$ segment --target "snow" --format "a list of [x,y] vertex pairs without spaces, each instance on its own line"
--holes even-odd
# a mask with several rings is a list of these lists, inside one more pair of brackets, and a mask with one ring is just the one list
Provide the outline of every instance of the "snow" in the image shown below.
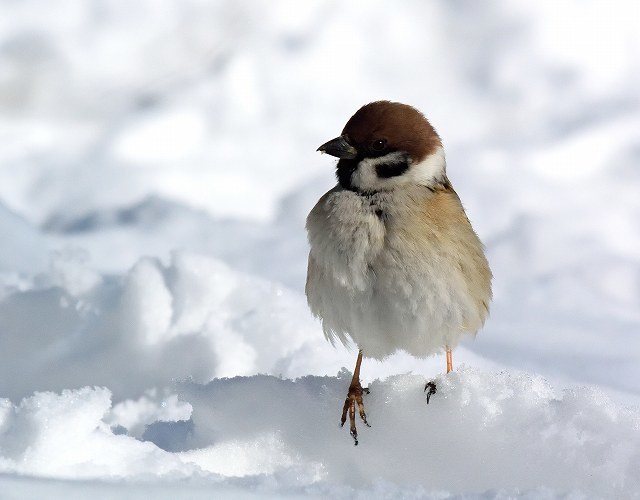
[[[211,2],[177,0],[116,2],[65,0],[54,3],[0,1],[0,489],[2,498],[300,498],[638,498],[640,489],[640,188],[640,40],[636,2],[485,2],[412,3],[350,2]],[[307,251],[304,217],[333,181],[332,161],[314,152],[318,145],[335,136],[358,106],[380,97],[404,101],[424,111],[443,137],[450,177],[488,251],[495,278],[495,300],[485,329],[454,351],[455,372],[445,376],[443,355],[420,361],[400,352],[382,362],[364,360],[362,378],[372,391],[364,399],[371,428],[360,425],[358,447],[338,422],[356,351],[329,345],[307,308],[303,292]],[[426,405],[423,388],[427,380],[435,380],[439,390]]]
[[[591,496],[631,497],[640,487],[637,471],[640,466],[640,415],[613,402],[602,390],[583,388],[564,389],[560,395],[542,377],[504,371],[493,374],[462,366],[453,374],[435,377],[439,390],[426,405],[423,392],[424,376],[399,375],[371,383],[367,404],[372,427],[361,429],[361,444],[356,448],[337,425],[336,410],[342,401],[349,374],[343,371],[338,377],[307,376],[294,380],[264,375],[215,379],[207,384],[180,382],[175,387],[180,399],[190,401],[191,407],[165,412],[151,404],[129,403],[127,409],[114,407],[111,427],[103,419],[112,407],[108,389],[87,387],[55,393],[38,391],[15,406],[8,400],[2,400],[0,444],[3,452],[2,470],[47,477],[83,479],[138,477],[147,482],[151,472],[161,480],[194,477],[219,485],[222,477],[257,478],[267,491],[347,497],[360,487],[374,484],[403,485],[413,493],[456,491],[480,494],[491,490],[534,491],[540,484],[559,492],[585,493]],[[127,435],[125,414],[133,412],[155,416],[141,437]],[[114,433],[114,422],[122,426]]]

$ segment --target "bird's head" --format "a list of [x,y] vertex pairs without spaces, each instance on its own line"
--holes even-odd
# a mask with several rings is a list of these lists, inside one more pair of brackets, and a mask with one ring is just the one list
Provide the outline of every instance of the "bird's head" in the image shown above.
[[444,154],[440,138],[433,127],[419,111],[408,105],[387,101],[376,101],[363,106],[349,119],[340,136],[320,146],[317,150],[339,158],[336,175],[341,186],[347,189],[363,193],[387,191],[412,185],[424,185],[431,188],[446,181]]

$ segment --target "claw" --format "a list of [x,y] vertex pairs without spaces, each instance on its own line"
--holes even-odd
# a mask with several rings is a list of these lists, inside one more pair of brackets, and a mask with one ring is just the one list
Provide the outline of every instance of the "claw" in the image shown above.
[[[433,395],[437,393],[436,384],[432,381],[426,383],[424,390],[424,392],[427,392],[426,401],[429,405],[430,397]],[[428,388],[428,393],[427,391]]]
[[349,411],[351,402],[349,396],[347,396],[347,397],[344,404],[342,413],[341,418],[341,422],[340,426],[343,427],[346,421],[347,412]]

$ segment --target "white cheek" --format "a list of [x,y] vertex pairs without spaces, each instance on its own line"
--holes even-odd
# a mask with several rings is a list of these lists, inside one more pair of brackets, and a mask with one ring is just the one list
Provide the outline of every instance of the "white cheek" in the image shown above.
[[429,155],[421,162],[410,166],[406,172],[398,176],[387,178],[382,178],[377,175],[377,166],[402,161],[403,153],[391,153],[378,158],[368,158],[361,161],[352,176],[352,184],[361,191],[384,191],[407,185],[417,185],[434,186],[445,177],[446,163],[443,147],[439,147],[435,152]]
[[435,152],[429,155],[421,162],[411,167],[404,176],[412,183],[421,185],[432,186],[444,178],[446,170],[446,161],[443,147],[439,147]]

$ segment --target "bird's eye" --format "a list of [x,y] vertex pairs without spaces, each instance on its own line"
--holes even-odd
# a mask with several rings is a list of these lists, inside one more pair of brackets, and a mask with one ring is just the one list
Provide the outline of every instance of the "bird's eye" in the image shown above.
[[378,140],[374,140],[371,145],[372,149],[375,151],[381,151],[385,149],[386,145],[386,141],[384,139],[380,139]]

